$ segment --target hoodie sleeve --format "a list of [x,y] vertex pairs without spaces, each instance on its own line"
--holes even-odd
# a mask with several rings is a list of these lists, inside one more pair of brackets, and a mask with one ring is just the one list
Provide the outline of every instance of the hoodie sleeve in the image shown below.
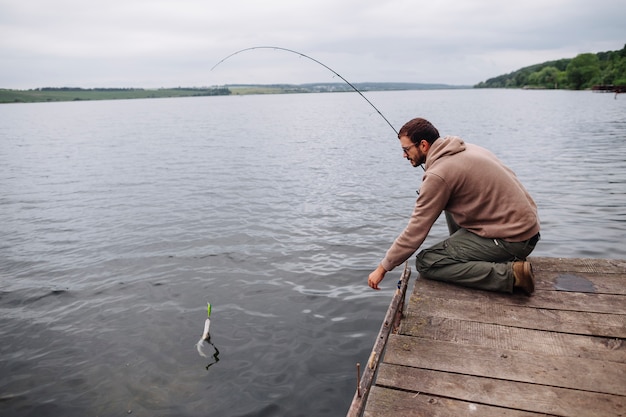
[[407,260],[422,244],[429,232],[432,226],[446,206],[450,196],[450,188],[443,178],[433,173],[426,173],[423,178],[418,199],[408,224],[404,230],[396,239],[387,252],[381,264],[385,270],[390,271]]

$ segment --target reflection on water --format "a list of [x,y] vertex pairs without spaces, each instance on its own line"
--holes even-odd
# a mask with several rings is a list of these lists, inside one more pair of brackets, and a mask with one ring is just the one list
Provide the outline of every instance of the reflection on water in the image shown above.
[[[122,414],[172,416],[344,416],[355,389],[354,366],[366,361],[401,271],[392,271],[379,293],[367,288],[366,277],[407,222],[422,175],[404,160],[394,132],[354,93],[2,105],[0,109],[0,221],[4,233],[0,245],[0,416],[73,416]],[[430,119],[443,134],[456,134],[488,148],[513,168],[538,203],[543,235],[534,256],[625,258],[626,252],[626,146],[626,101],[588,92],[495,90],[453,90],[367,93],[374,103],[397,126],[418,115]],[[206,299],[212,300],[217,319],[211,325],[211,340],[202,344],[210,362],[193,348]],[[448,235],[443,217],[433,228],[426,245]],[[581,284],[561,276],[558,286]]]
[[[213,349],[212,357],[212,361],[208,363],[205,367],[206,371],[207,370],[212,366],[219,362],[219,351],[212,341],[211,340],[210,335],[206,340],[202,341],[210,345]],[[202,355],[205,357],[207,356]]]

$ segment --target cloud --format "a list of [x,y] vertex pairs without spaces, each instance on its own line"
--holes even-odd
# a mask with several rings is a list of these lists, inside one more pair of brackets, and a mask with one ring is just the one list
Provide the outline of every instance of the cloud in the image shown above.
[[418,2],[411,0],[318,0],[314,1],[254,0],[96,0],[87,2],[79,0],[30,0],[24,1],[0,0],[0,52],[4,59],[0,72],[1,88],[29,88],[67,85],[89,87],[101,86],[126,87],[196,86],[227,83],[297,83],[332,80],[332,75],[319,66],[279,51],[254,51],[234,57],[214,72],[208,71],[218,60],[237,50],[258,45],[275,45],[300,51],[325,63],[352,81],[394,81],[472,84],[519,68],[548,60],[572,57],[579,53],[621,49],[626,41],[626,11],[620,0],[570,1],[565,0],[512,2],[489,0]]

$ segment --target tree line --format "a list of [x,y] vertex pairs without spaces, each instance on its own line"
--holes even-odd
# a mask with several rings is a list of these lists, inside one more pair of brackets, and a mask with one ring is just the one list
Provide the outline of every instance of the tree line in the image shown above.
[[570,59],[562,59],[529,66],[507,74],[491,78],[474,86],[476,88],[534,88],[557,89],[571,89],[575,90],[588,89],[598,85],[611,86],[626,86],[626,46],[621,50],[596,53],[584,53]]

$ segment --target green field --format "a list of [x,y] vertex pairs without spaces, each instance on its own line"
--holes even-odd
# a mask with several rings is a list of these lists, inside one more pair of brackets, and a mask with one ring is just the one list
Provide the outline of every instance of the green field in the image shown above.
[[[131,88],[98,88],[92,89],[55,87],[41,88],[29,90],[20,90],[0,89],[0,103],[58,102],[64,101],[111,100],[201,96],[232,95],[267,94],[329,93],[334,92],[354,92],[352,86],[345,83],[312,83],[308,84],[275,84],[267,85],[245,84],[235,84],[212,88],[171,88],[153,89]],[[360,91],[384,91],[470,88],[467,86],[456,86],[440,84],[403,83],[355,83],[354,86]]]
[[232,94],[228,88],[183,88],[161,89],[93,89],[71,88],[43,88],[45,89],[23,90],[16,90],[0,89],[0,103],[18,103],[41,102],[96,100],[137,99],[156,98],[201,96],[226,95]]

